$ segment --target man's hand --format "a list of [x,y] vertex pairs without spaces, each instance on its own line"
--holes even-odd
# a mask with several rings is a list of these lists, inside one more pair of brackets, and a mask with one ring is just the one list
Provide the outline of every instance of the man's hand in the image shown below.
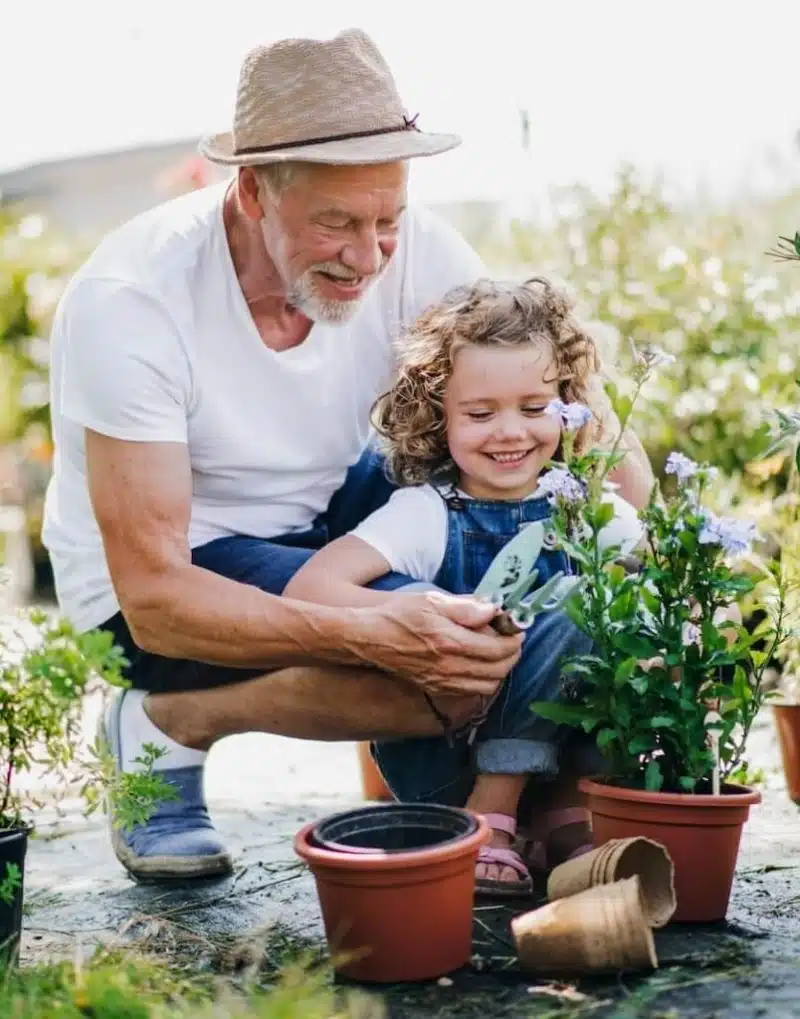
[[[468,597],[449,596],[438,592],[427,592],[423,594],[400,594],[374,607],[357,610],[363,624],[354,636],[359,642],[358,653],[362,659],[384,670],[402,677],[432,695],[444,693],[491,696],[518,660],[524,635],[500,636],[488,625],[498,611],[496,607]],[[350,645],[351,638],[345,633],[342,638]]]

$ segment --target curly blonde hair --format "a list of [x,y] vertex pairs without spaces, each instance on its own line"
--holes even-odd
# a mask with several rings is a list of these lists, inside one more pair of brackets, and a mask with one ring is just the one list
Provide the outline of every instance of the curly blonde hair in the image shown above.
[[374,427],[383,440],[389,473],[399,484],[414,485],[448,477],[454,470],[446,439],[445,393],[457,352],[466,345],[509,347],[545,343],[552,351],[559,396],[565,402],[580,402],[593,411],[593,419],[577,433],[574,448],[578,452],[600,439],[603,432],[601,358],[595,340],[573,314],[574,303],[565,292],[539,276],[520,284],[481,279],[471,285],[454,288],[439,303],[427,310],[401,339],[399,374],[391,390],[378,399],[372,413]]

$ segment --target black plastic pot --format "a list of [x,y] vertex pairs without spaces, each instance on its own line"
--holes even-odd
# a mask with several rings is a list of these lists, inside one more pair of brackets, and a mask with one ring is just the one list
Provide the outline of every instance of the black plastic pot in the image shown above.
[[333,852],[354,853],[406,853],[443,847],[471,836],[478,830],[478,822],[475,817],[461,809],[441,805],[391,803],[355,809],[330,816],[316,825],[311,832],[311,840],[316,846]]
[[14,963],[18,958],[22,924],[25,861],[30,829],[25,827],[0,830],[0,885],[4,882],[7,876],[9,863],[18,869],[20,878],[19,883],[13,890],[13,894],[10,903],[0,898],[0,963],[5,964]]

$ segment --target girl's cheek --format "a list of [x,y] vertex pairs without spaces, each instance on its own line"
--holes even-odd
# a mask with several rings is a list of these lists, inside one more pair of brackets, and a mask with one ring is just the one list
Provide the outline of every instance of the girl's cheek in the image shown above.
[[559,444],[561,437],[561,430],[560,425],[551,418],[546,423],[543,421],[541,426],[537,433],[538,440],[544,445],[551,445],[555,448]]

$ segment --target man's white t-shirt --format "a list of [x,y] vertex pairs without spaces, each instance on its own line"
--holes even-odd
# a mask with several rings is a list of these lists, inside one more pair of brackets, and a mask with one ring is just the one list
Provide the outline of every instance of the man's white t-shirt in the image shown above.
[[[392,571],[404,574],[420,581],[433,582],[443,563],[446,551],[448,534],[448,516],[446,503],[438,490],[432,484],[397,489],[384,506],[375,511],[350,533],[373,547],[389,564]],[[616,494],[610,492],[604,495],[604,502],[610,502],[614,508],[614,517],[599,533],[599,542],[601,549],[620,544],[622,553],[629,554],[639,542],[643,533],[643,526],[634,507]],[[462,492],[458,492],[463,499],[470,499]]]
[[72,279],[57,309],[51,336],[51,394],[55,452],[53,475],[46,496],[43,539],[52,561],[59,604],[64,613],[81,631],[102,624],[119,610],[89,498],[85,467],[84,428],[127,441],[186,443],[192,469],[191,548],[232,533],[267,538],[307,528],[324,508],[370,439],[369,413],[374,400],[390,385],[394,341],[419,314],[453,287],[487,274],[478,256],[450,226],[427,210],[409,208],[403,217],[396,253],[350,323],[337,326],[315,324],[306,340],[296,348],[278,353],[264,346],[249,312],[232,263],[222,218],[225,183],[181,197],[142,214],[109,235]]

